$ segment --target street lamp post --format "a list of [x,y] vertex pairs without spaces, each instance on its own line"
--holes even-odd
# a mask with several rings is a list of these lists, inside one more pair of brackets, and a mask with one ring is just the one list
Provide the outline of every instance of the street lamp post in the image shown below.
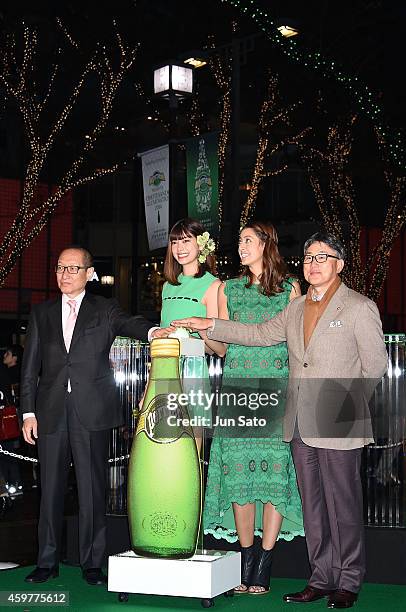
[[187,65],[173,62],[169,62],[154,69],[154,94],[159,98],[167,100],[169,104],[170,122],[169,149],[170,165],[169,190],[169,214],[170,226],[172,226],[175,220],[176,184],[176,148],[178,140],[178,135],[177,114],[179,102],[193,94],[193,68]]

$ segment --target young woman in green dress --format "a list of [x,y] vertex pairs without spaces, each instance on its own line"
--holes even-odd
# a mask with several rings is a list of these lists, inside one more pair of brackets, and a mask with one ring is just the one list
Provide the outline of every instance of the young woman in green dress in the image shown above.
[[[241,593],[262,594],[268,592],[273,549],[278,537],[289,540],[298,535],[304,535],[300,500],[289,444],[282,442],[282,420],[274,417],[273,430],[263,437],[237,438],[215,435],[211,447],[203,522],[205,533],[233,542],[239,539],[242,556],[242,584],[234,590]],[[289,301],[300,295],[300,287],[295,279],[289,277],[286,265],[278,251],[276,230],[269,224],[256,222],[246,225],[239,236],[239,255],[244,268],[241,277],[224,282],[219,291],[219,318],[251,323],[258,323],[270,319],[283,309]],[[288,379],[288,354],[285,342],[272,347],[250,347],[228,344],[223,373],[223,390],[243,385],[246,394],[260,385],[256,379],[278,379],[282,382]],[[258,552],[254,549],[254,535],[262,535],[262,544]],[[279,415],[283,410],[283,406],[279,406]]]
[[[189,316],[218,317],[218,292],[221,282],[215,275],[216,270],[213,241],[198,220],[185,218],[178,221],[171,229],[164,267],[165,282],[162,293],[161,328],[169,328],[172,320]],[[211,393],[208,366],[205,358],[183,357],[181,363],[184,393],[200,389],[203,393]],[[197,445],[200,453],[202,442],[203,426],[210,427],[212,421],[211,410],[203,403],[189,407],[190,417],[199,423],[193,427]],[[216,353],[222,357],[225,353],[225,345],[217,341],[209,340],[205,332],[200,335],[205,343],[205,353]],[[195,333],[191,335],[199,339],[199,334]]]
[[[162,293],[161,328],[169,328],[172,320],[190,316],[209,317],[218,317],[218,292],[221,282],[215,275],[216,271],[215,258],[213,254],[214,248],[214,243],[199,221],[189,218],[185,218],[178,221],[171,229],[164,267],[165,281]],[[225,345],[220,342],[207,339],[206,335],[202,333],[202,337],[205,342],[205,348],[207,353],[216,353],[222,357],[225,353]],[[200,335],[193,333],[195,337]]]

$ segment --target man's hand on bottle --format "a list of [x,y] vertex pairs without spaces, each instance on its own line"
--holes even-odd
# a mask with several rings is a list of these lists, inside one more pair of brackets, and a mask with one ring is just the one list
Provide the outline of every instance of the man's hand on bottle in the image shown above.
[[178,320],[171,321],[171,326],[178,327],[185,327],[193,331],[202,331],[213,328],[213,319],[211,318],[190,317],[182,319]]
[[169,334],[175,332],[176,328],[172,326],[169,326],[165,328],[158,328],[153,331],[151,335],[152,340],[153,339],[158,338],[164,338],[168,337]]

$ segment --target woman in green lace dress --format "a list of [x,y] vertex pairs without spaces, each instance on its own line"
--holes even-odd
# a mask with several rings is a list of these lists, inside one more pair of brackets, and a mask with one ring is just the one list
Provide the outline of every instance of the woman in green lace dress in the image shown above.
[[[262,594],[268,591],[273,548],[278,537],[289,540],[298,535],[304,535],[300,499],[297,487],[295,471],[289,445],[282,440],[282,420],[283,406],[278,405],[272,418],[272,431],[267,430],[266,437],[236,438],[216,434],[212,442],[204,509],[204,533],[233,542],[239,539],[242,555],[242,583],[235,591]],[[288,277],[287,268],[278,250],[276,232],[272,225],[258,222],[249,224],[242,230],[239,241],[239,256],[244,267],[241,277],[227,281],[219,290],[219,317],[247,323],[260,323],[273,317],[285,307],[290,300],[300,295],[300,287],[294,279]],[[260,379],[279,379],[277,386],[282,387],[288,376],[288,354],[286,343],[268,347],[249,347],[232,344],[228,345],[223,372],[223,390],[241,387],[247,394],[262,385]],[[262,535],[262,545],[257,555],[254,546],[254,535]]]

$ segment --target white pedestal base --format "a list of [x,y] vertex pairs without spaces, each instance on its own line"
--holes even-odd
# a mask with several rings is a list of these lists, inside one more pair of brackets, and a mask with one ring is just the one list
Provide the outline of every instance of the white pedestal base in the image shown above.
[[210,600],[218,595],[229,592],[240,583],[240,553],[232,551],[212,551],[200,551],[191,558],[186,560],[178,560],[141,557],[130,551],[110,556],[108,562],[108,591],[119,592],[119,600],[126,601],[129,593],[149,594],[200,598],[205,608],[214,604]]
[[19,564],[17,564],[13,562],[0,562],[0,571],[3,570],[13,569],[19,567]]

